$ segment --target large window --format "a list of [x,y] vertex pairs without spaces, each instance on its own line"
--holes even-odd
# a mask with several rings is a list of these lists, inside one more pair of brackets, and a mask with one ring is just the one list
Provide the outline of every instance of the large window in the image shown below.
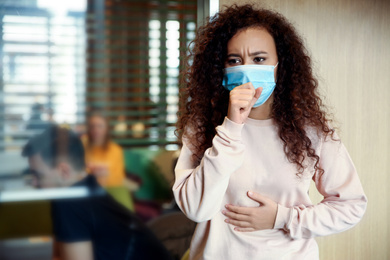
[[[177,140],[174,134],[174,128],[178,106],[178,87],[181,69],[184,64],[184,59],[189,42],[194,38],[196,15],[196,1],[158,1],[144,0],[120,1],[106,0],[101,2],[104,6],[96,4],[88,6],[89,27],[87,89],[87,100],[88,110],[102,110],[112,123],[113,135],[114,139],[124,147],[143,146],[153,146],[164,147],[168,149],[177,149]],[[126,126],[120,131],[115,131],[119,125]]]
[[36,133],[50,123],[55,122],[62,124],[73,125],[84,121],[85,65],[85,46],[86,42],[85,27],[85,6],[86,2],[80,1],[72,5],[70,0],[67,4],[57,4],[54,8],[49,1],[6,1],[0,8],[0,48],[2,49],[0,61],[0,118],[0,151],[18,150],[26,142],[27,138]]
[[174,133],[178,101],[180,74],[190,41],[194,38],[196,23],[196,1],[168,0],[155,1],[149,0],[129,0],[125,1],[103,0],[71,0],[63,1],[41,0],[0,0],[0,163],[3,167],[0,171],[0,179],[8,175],[21,172],[27,165],[26,161],[20,157],[20,149],[30,137],[54,123],[71,128],[82,133],[87,113],[93,110],[102,111],[109,119],[113,140],[125,148],[140,146],[153,148],[178,149],[177,139]]
[[174,128],[178,106],[178,86],[188,44],[193,39],[196,26],[196,1],[166,1],[134,0],[124,1],[102,0],[72,0],[64,1],[34,0],[0,0],[0,152],[18,151],[28,138],[52,123],[60,124],[79,130],[85,122],[85,116],[88,111],[95,110],[103,111],[110,121],[113,139],[124,147],[143,146],[157,146],[172,149],[177,149]]

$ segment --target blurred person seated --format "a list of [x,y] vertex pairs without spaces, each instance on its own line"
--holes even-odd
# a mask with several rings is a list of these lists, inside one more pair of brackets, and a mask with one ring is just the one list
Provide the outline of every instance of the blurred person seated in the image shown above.
[[88,172],[96,176],[100,184],[105,187],[110,187],[125,186],[132,191],[137,190],[139,183],[126,178],[125,170],[124,157],[123,151],[121,147],[112,141],[110,139],[109,124],[105,117],[95,111],[88,117],[87,124],[87,133],[81,138],[85,149],[85,156]]
[[115,260],[128,259],[164,259],[172,259],[164,247],[146,226],[129,211],[115,201],[98,183],[94,175],[90,175],[85,172],[84,150],[80,139],[72,131],[56,126],[51,126],[42,133],[30,139],[23,149],[22,155],[28,158],[30,169],[34,174],[37,187],[83,187],[87,189],[89,196],[77,198],[56,200],[52,201],[52,214],[53,228],[59,259],[64,260],[74,260],[111,259]]

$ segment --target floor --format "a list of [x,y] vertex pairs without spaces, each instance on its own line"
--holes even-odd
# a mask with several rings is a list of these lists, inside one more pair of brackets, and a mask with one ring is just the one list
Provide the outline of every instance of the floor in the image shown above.
[[50,260],[52,255],[52,239],[48,237],[37,237],[35,238],[12,239],[8,240],[0,240],[0,260]]

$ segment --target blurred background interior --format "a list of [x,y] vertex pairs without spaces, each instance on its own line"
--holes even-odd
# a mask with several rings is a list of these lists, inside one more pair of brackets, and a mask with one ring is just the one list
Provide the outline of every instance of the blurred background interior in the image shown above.
[[[29,175],[25,174],[29,161],[21,156],[21,149],[28,139],[54,123],[75,131],[81,138],[85,147],[88,170],[95,175],[112,196],[156,230],[160,230],[157,236],[164,241],[166,235],[161,229],[160,219],[170,213],[178,212],[172,200],[171,186],[174,178],[173,168],[179,147],[174,131],[177,116],[180,70],[183,65],[189,43],[194,37],[197,21],[197,0],[121,0],[72,0],[62,1],[40,0],[0,0],[0,192],[0,259],[52,259],[52,232],[49,200],[31,199],[31,193],[35,189],[31,184]],[[169,239],[177,245],[169,250],[177,259],[188,248],[194,226],[180,215],[172,216],[176,226],[182,222],[183,230],[176,231],[179,242],[171,235]]]

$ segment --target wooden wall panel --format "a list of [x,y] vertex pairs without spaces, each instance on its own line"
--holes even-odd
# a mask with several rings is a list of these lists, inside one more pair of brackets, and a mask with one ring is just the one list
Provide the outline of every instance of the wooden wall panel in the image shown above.
[[[325,97],[325,103],[331,107],[339,129],[338,133],[341,137],[355,163],[364,188],[369,200],[367,212],[363,219],[355,228],[343,233],[317,239],[320,247],[321,260],[346,259],[362,260],[371,259],[380,260],[390,259],[389,241],[390,237],[390,187],[390,65],[390,1],[384,0],[330,0],[326,1],[302,0],[268,0],[255,2],[260,6],[276,10],[284,15],[293,23],[304,38],[307,46],[312,55],[315,70],[319,78],[322,92]],[[231,0],[220,0],[220,6],[229,5],[237,2]],[[321,200],[320,195],[314,193],[314,188],[311,192],[314,202]],[[245,0],[236,3],[242,4]]]

